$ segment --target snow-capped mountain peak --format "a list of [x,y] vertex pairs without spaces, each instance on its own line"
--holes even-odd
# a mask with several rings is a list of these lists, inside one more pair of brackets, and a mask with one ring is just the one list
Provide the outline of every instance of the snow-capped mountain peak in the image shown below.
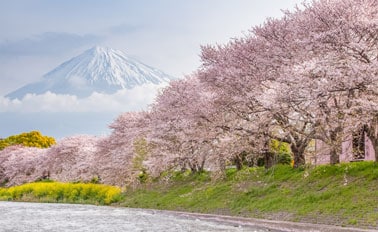
[[157,69],[144,64],[134,59],[129,57],[120,51],[109,48],[96,46],[65,62],[56,68],[44,75],[41,81],[29,84],[9,94],[5,97],[22,99],[27,93],[42,94],[48,91],[59,94],[66,94],[75,95],[79,97],[84,97],[88,96],[94,92],[98,92],[110,94],[122,89],[130,89],[145,84],[154,84],[158,85],[168,82],[174,78]]

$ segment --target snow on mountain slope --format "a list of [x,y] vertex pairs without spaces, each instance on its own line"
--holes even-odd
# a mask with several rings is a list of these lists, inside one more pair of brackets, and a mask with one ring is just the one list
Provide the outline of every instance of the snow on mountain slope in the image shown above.
[[94,92],[112,94],[122,89],[130,89],[145,84],[153,84],[157,85],[167,83],[174,78],[155,68],[153,68],[127,56],[121,51],[96,46],[62,64],[53,70],[43,76],[41,81],[26,85],[5,96],[11,99],[22,99],[27,93],[36,94],[43,94],[49,91],[56,94],[65,94],[74,95],[83,98],[89,96]]

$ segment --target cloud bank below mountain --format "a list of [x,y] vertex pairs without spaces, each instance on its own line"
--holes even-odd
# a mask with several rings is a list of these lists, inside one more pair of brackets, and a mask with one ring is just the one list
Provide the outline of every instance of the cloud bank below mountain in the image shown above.
[[42,112],[119,112],[143,110],[147,109],[148,105],[152,103],[159,90],[168,84],[163,84],[158,85],[150,84],[139,85],[132,89],[126,89],[120,90],[113,94],[106,94],[95,92],[86,98],[79,98],[74,95],[57,94],[49,92],[40,95],[32,94],[28,94],[20,100],[18,99],[11,99],[4,97],[0,97],[0,112],[21,112],[25,113]]

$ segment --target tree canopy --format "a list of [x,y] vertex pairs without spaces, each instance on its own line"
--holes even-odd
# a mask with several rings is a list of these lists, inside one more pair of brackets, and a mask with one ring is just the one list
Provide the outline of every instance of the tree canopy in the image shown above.
[[56,143],[55,139],[52,137],[42,135],[39,131],[30,131],[32,132],[27,132],[16,135],[13,135],[1,140],[0,141],[0,150],[4,149],[6,147],[14,145],[21,145],[29,147],[46,148],[50,147]]

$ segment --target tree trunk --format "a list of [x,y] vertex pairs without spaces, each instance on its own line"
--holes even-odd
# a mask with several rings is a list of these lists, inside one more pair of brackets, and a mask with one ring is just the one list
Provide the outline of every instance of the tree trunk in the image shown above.
[[373,145],[374,150],[375,154],[375,162],[378,163],[378,139]]
[[375,132],[377,129],[374,125],[372,125],[370,127],[366,125],[364,128],[367,133],[367,135],[371,141],[372,143],[375,154],[375,162],[378,162],[378,134],[377,136]]
[[330,164],[333,165],[340,163],[339,151],[340,150],[336,148],[332,148],[330,152]]
[[225,172],[226,168],[226,163],[225,159],[221,158],[218,160],[219,171],[220,169],[221,172]]
[[241,170],[243,166],[243,161],[242,156],[243,155],[239,154],[235,156],[234,155],[233,161],[235,165],[237,170]]
[[265,169],[267,169],[271,168],[274,164],[274,160],[275,156],[274,153],[270,152],[271,151],[268,151],[264,152],[264,157]]
[[195,174],[193,173],[198,173],[202,171],[200,166],[196,161],[194,162],[189,162],[189,166],[191,170],[192,173]]
[[217,159],[217,163],[218,169],[216,171],[212,172],[212,180],[213,178],[216,179],[222,179],[226,178],[226,162],[224,158],[223,157],[219,157],[218,161]]
[[304,154],[306,146],[304,146],[298,147],[293,144],[292,143],[290,147],[294,157],[294,168],[298,168],[305,165],[305,156]]
[[372,143],[373,148],[375,155],[375,162],[377,162],[378,164],[378,137],[374,137],[376,138],[369,137]]
[[204,171],[205,167],[205,164],[206,160],[207,159],[203,158],[200,166],[201,171]]
[[337,127],[335,130],[331,131],[330,135],[331,143],[330,160],[330,164],[333,165],[340,163],[340,159],[339,154],[340,156],[342,146],[341,142],[338,142],[338,138],[341,138],[340,133],[342,130],[342,128],[341,127]]

